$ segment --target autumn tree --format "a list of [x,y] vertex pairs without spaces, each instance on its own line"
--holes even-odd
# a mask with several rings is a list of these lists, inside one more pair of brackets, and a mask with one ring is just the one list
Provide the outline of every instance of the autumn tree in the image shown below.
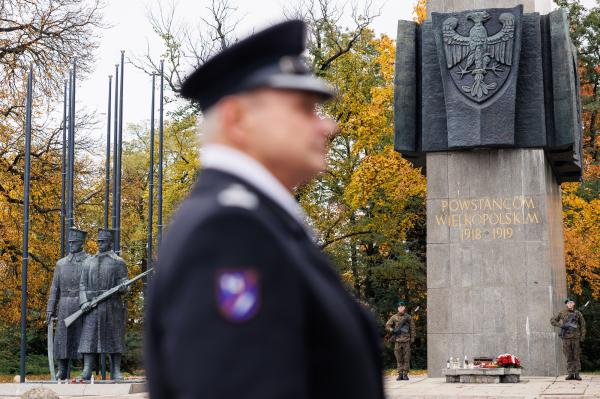
[[[51,1],[3,0],[0,5],[0,290],[3,295],[0,304],[0,329],[3,334],[18,323],[20,305],[23,186],[25,78],[29,64],[34,66],[34,106],[31,160],[31,176],[30,233],[28,288],[28,318],[30,335],[41,326],[47,297],[47,292],[54,265],[59,256],[61,156],[61,123],[55,116],[54,110],[62,107],[63,80],[73,58],[79,58],[80,73],[84,74],[92,65],[94,51],[97,45],[95,31],[101,26],[100,3],[96,1],[55,0]],[[79,158],[77,163],[76,200],[79,206],[85,206],[95,193],[89,189],[88,182],[96,177],[84,152],[93,144],[78,133],[94,122],[88,115],[78,114],[77,125]]]
[[[322,247],[330,255],[349,289],[361,303],[373,310],[381,324],[386,320],[399,298],[408,299],[411,308],[425,304],[424,222],[425,218],[424,208],[425,183],[424,176],[393,150],[393,90],[395,42],[386,36],[377,38],[369,26],[379,12],[370,2],[362,8],[352,7],[348,11],[332,2],[322,0],[306,2],[290,16],[303,18],[309,26],[309,59],[318,75],[326,79],[336,88],[338,95],[335,100],[323,106],[321,113],[335,119],[340,130],[330,144],[327,171],[308,184],[298,189],[296,195],[307,212]],[[350,26],[344,27],[337,22],[344,12],[349,12],[352,17]],[[424,366],[424,342],[422,341],[416,356],[417,364]],[[392,360],[391,350],[386,348],[386,362]],[[425,317],[421,319],[420,327],[423,332]]]
[[559,0],[557,4],[567,9],[571,28],[571,37],[577,48],[578,54],[581,89],[583,129],[583,149],[584,179],[582,184],[563,184],[563,198],[565,241],[565,252],[569,285],[572,292],[578,295],[585,295],[600,298],[600,236],[597,232],[599,221],[598,215],[600,211],[600,154],[599,150],[600,140],[598,133],[600,122],[600,50],[600,34],[600,5],[587,10],[578,0]]
[[600,318],[600,305],[596,302],[600,297],[600,139],[599,135],[600,115],[600,5],[588,9],[578,0],[558,0],[557,4],[568,11],[571,38],[577,49],[579,63],[578,68],[580,77],[583,129],[583,154],[584,174],[582,183],[571,183],[563,184],[563,221],[565,244],[565,256],[569,293],[576,296],[580,305],[591,299],[590,308],[584,313],[590,327],[583,351],[583,367],[587,369],[598,369],[600,365],[597,354],[600,353],[600,330],[596,327]]

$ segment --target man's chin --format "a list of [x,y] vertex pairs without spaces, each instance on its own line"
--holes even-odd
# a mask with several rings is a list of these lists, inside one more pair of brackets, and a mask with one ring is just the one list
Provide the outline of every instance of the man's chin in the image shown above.
[[326,167],[323,163],[323,165],[313,165],[313,166],[309,168],[307,167],[301,175],[299,185],[303,185],[308,183],[313,179],[320,175],[321,174],[326,171]]
[[322,158],[318,158],[310,165],[310,169],[312,176],[313,177],[314,177],[326,171],[327,167],[327,165],[324,159]]

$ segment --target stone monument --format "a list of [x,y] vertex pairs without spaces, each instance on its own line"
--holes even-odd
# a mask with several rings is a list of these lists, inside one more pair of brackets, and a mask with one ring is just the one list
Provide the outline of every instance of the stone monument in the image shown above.
[[[68,327],[64,324],[64,319],[79,309],[79,287],[82,265],[90,257],[83,248],[87,232],[72,228],[68,232],[69,254],[57,262],[54,272],[46,312],[46,322],[51,324],[56,317],[56,330],[53,337],[48,338],[54,342],[48,342],[49,348],[49,355],[58,360],[59,369],[56,377],[59,381],[69,378],[69,360],[81,359],[78,349],[82,324],[80,319]],[[49,329],[53,328],[50,324]]]
[[[421,25],[399,20],[396,61],[395,106],[395,148],[428,174],[427,196],[428,371],[430,376],[439,377],[448,357],[496,356],[507,352],[520,356],[525,375],[556,376],[565,371],[560,342],[549,320],[561,307],[566,290],[562,227],[561,182],[580,180],[582,171],[581,150],[581,122],[575,50],[570,40],[565,11],[557,10],[544,15],[535,12],[534,1],[430,0],[427,5],[430,18]],[[546,4],[537,9],[547,13],[550,7]]]

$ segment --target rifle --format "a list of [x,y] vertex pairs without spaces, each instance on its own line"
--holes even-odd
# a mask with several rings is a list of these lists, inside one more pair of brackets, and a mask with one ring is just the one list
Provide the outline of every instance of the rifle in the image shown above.
[[[92,300],[90,303],[89,309],[93,309],[100,303],[107,299],[119,291],[121,287],[127,287],[131,285],[136,281],[142,278],[150,273],[153,269],[152,267],[146,271],[138,275],[133,278],[122,283],[106,291]],[[64,319],[65,325],[68,327],[76,320],[80,317],[85,313],[81,308],[69,316]]]
[[[573,312],[573,313],[569,315],[569,316],[560,328],[559,337],[563,338],[565,334],[566,333],[571,330],[580,327],[574,322],[576,321],[577,313]],[[587,301],[585,305],[578,310],[580,312],[584,311],[587,307],[591,301]]]
[[[395,338],[405,333],[409,332],[409,327],[407,324],[406,318],[401,325],[392,332],[388,339],[389,342],[394,342]],[[413,314],[417,312],[419,310],[420,306],[418,306],[413,310]]]

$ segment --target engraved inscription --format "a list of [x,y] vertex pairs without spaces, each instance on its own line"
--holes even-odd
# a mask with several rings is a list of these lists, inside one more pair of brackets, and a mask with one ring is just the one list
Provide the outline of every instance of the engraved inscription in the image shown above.
[[542,222],[539,210],[534,198],[525,196],[515,196],[513,197],[488,197],[464,199],[450,199],[441,201],[439,213],[434,215],[435,221],[438,226],[446,226],[459,229],[460,240],[500,240],[514,238],[514,226],[534,224],[538,224]]

